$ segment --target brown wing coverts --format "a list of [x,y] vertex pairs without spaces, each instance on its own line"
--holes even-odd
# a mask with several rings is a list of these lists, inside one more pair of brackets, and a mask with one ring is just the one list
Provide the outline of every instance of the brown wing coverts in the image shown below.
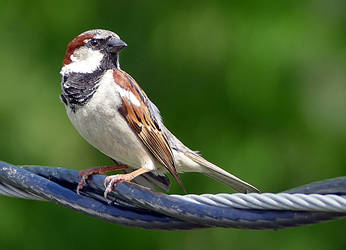
[[173,156],[165,134],[161,130],[156,120],[145,103],[147,96],[132,77],[124,71],[118,70],[114,70],[113,77],[116,83],[125,90],[132,92],[139,101],[140,105],[136,105],[123,95],[122,98],[122,105],[119,109],[119,111],[124,117],[126,119],[130,126],[136,133],[144,144],[155,157],[157,159],[162,163],[178,182],[181,187],[185,190],[174,165]]

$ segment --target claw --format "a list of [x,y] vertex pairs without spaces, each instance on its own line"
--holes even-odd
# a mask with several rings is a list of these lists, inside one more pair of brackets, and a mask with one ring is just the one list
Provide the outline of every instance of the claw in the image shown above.
[[84,186],[85,184],[86,186],[86,181],[87,177],[86,176],[82,176],[78,184],[76,191],[78,195],[80,195],[80,191]]
[[80,194],[80,190],[87,184],[86,181],[91,174],[89,174],[85,171],[83,170],[79,172],[79,176],[80,180],[77,187],[76,191],[79,196]]
[[107,197],[108,193],[110,193],[112,191],[112,187],[111,189],[108,185],[107,188],[105,190],[104,194],[104,198],[107,202],[108,201]]
[[114,165],[112,166],[106,166],[96,167],[80,171],[79,174],[80,181],[79,182],[76,190],[77,194],[80,194],[80,190],[83,189],[84,186],[87,185],[86,180],[91,176],[95,174],[106,174],[106,173],[111,171],[127,169],[129,167],[125,165]]
[[115,175],[107,176],[104,181],[104,185],[106,189],[105,188],[104,197],[106,201],[107,199],[107,197],[108,193],[112,192],[114,188],[115,185],[120,182],[125,181],[130,181],[130,180],[127,175],[122,174],[119,174]]
[[104,195],[105,200],[107,200],[107,194],[113,191],[113,187],[118,183],[122,181],[127,181],[129,182],[136,177],[140,175],[149,171],[151,171],[148,169],[143,167],[141,168],[136,170],[130,173],[126,174],[119,174],[115,175],[107,176],[104,181],[104,184],[106,188]]

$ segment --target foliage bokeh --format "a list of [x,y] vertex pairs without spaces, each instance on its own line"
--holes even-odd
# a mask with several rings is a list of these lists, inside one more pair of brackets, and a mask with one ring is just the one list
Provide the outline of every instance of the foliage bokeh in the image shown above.
[[[1,45],[0,52],[1,91],[0,96],[0,159],[16,164],[32,164],[58,166],[80,169],[111,163],[109,159],[87,144],[72,127],[58,98],[60,91],[59,71],[67,44],[74,36],[88,29],[99,28],[109,29],[119,34],[129,45],[121,54],[121,67],[134,77],[160,109],[166,124],[187,146],[200,151],[208,159],[266,192],[275,192],[323,179],[344,175],[346,168],[346,118],[345,1],[327,1],[165,1],[31,1],[17,0],[13,1],[1,1],[0,16]],[[224,229],[213,229],[184,232],[165,232],[135,229],[114,225],[85,216],[53,204],[0,197],[0,249],[87,249],[91,248],[168,249],[231,249],[346,249],[345,220],[305,227],[275,231],[259,231]],[[189,173],[181,176],[189,193],[203,193],[230,192],[227,187],[203,176]],[[182,192],[175,183],[172,192]]]

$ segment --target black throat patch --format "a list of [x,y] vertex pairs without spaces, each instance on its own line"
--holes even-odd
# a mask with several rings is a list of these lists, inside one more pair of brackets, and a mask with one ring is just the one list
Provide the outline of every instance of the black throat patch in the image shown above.
[[96,91],[99,85],[98,84],[101,78],[105,71],[100,69],[90,73],[71,73],[67,75],[63,76],[61,84],[62,90],[61,100],[75,112],[77,108],[84,106],[92,97]]

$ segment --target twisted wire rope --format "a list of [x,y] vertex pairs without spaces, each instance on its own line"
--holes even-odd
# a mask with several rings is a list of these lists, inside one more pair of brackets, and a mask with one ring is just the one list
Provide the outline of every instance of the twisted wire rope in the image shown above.
[[207,194],[197,195],[193,194],[183,195],[171,195],[172,197],[193,202],[212,206],[227,207],[231,207],[243,209],[279,210],[309,211],[332,212],[346,212],[346,198],[342,196],[334,195],[308,194],[296,194],[280,193],[276,194],[270,193],[252,193],[248,194],[237,193],[233,194]]
[[52,201],[56,203],[83,213],[113,223],[134,227],[167,230],[183,230],[213,227],[227,227],[245,229],[276,229],[309,224],[346,217],[346,176],[311,184],[282,193],[274,194],[270,193],[256,194],[235,194],[169,195],[151,190],[147,188],[131,183],[124,182],[117,185],[115,191],[109,194],[110,202],[103,199],[104,188],[103,183],[105,176],[95,175],[88,181],[88,185],[82,190],[81,195],[76,194],[75,190],[78,182],[78,171],[74,170],[55,167],[31,166],[16,166],[0,161],[0,195],[45,201]]

